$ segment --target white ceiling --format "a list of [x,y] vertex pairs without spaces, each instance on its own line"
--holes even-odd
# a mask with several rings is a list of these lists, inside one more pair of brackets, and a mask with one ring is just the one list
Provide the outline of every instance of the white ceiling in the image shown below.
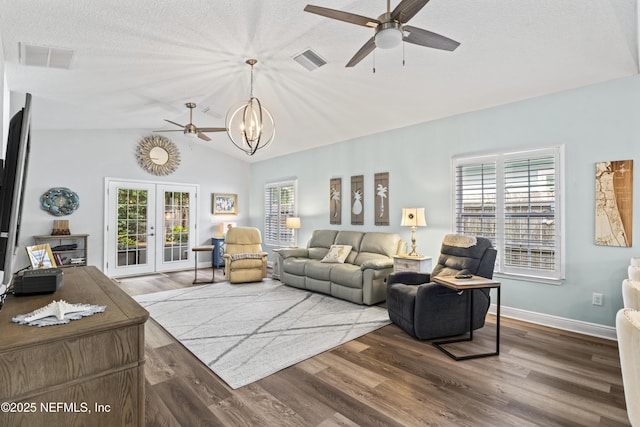
[[[199,127],[222,127],[229,107],[248,98],[250,69],[244,60],[256,57],[254,93],[276,118],[277,133],[274,145],[250,158],[235,148],[224,133],[211,133],[212,142],[197,142],[248,161],[256,161],[374,133],[638,73],[637,0],[431,0],[409,23],[462,42],[458,49],[451,53],[409,44],[404,45],[406,65],[402,67],[402,48],[375,52],[376,72],[372,74],[373,54],[352,69],[343,66],[372,35],[374,30],[325,18],[302,11],[307,3],[376,18],[386,10],[386,0],[314,0],[304,1],[260,0],[0,0],[0,26],[9,90],[34,94],[34,129],[173,129],[163,119],[188,123],[187,100],[198,103],[193,122]],[[19,42],[76,50],[70,71],[19,65]],[[290,58],[310,47],[328,61],[327,66],[309,72]],[[187,138],[178,132],[169,134],[176,143],[187,143]]]

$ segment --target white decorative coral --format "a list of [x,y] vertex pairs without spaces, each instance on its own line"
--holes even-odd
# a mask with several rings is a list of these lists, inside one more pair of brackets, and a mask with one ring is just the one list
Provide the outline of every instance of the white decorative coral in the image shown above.
[[18,315],[11,320],[16,323],[33,325],[38,326],[44,326],[67,323],[71,320],[77,320],[83,317],[92,315],[100,312],[104,312],[107,306],[101,306],[86,304],[70,304],[64,300],[54,301],[49,304],[34,311],[26,314]]
[[51,316],[55,316],[59,320],[63,320],[67,313],[74,313],[90,309],[90,305],[86,304],[69,304],[64,300],[54,301],[49,304],[35,311],[29,316],[24,319],[27,322],[29,322]]

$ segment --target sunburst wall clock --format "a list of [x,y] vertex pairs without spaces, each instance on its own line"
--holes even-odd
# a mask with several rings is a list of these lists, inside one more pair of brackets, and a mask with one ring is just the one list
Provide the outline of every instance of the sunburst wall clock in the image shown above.
[[164,136],[152,135],[143,138],[138,145],[137,150],[137,157],[139,165],[148,172],[154,175],[168,175],[174,172],[180,163],[180,152],[174,143]]

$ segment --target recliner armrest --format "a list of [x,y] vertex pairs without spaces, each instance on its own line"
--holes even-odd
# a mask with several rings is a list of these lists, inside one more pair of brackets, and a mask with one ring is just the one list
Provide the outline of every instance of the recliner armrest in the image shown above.
[[497,253],[496,249],[490,248],[485,251],[480,261],[476,275],[487,278],[491,279],[493,276]]
[[419,285],[425,283],[429,283],[431,280],[431,275],[428,273],[423,273],[407,271],[403,271],[401,272],[395,272],[389,275],[388,282],[387,280],[388,285],[396,283],[400,283],[408,285]]

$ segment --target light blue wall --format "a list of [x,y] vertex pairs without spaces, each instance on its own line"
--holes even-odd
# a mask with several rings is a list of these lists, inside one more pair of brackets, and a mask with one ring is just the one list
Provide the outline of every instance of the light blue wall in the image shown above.
[[[640,150],[640,76],[627,78],[390,131],[253,164],[251,168],[251,224],[263,229],[263,187],[265,183],[293,177],[298,179],[299,209],[303,227],[299,233],[299,245],[304,246],[314,228],[331,228],[398,232],[409,241],[411,231],[400,226],[401,207],[426,207],[427,227],[417,230],[418,252],[437,257],[442,236],[452,230],[451,194],[451,158],[456,155],[506,149],[565,145],[566,271],[566,280],[560,286],[503,279],[502,302],[504,306],[610,326],[615,326],[615,314],[622,305],[621,284],[631,257],[640,255],[637,246],[640,224],[636,213],[633,224],[636,246],[632,248],[601,247],[594,244],[595,163],[600,161],[633,159],[639,167]],[[349,192],[350,176],[365,175],[365,226],[351,226],[348,202],[343,204],[342,227],[329,226],[329,178],[343,177],[343,193]],[[390,172],[390,227],[373,226],[373,175],[377,172]],[[592,292],[604,293],[604,307],[592,306]],[[638,206],[639,198],[636,191],[635,212],[640,213]]]
[[[137,163],[136,151],[138,143],[142,138],[151,134],[149,130],[33,130],[31,134],[31,152],[25,193],[20,246],[33,245],[33,235],[50,234],[55,217],[40,208],[40,196],[50,188],[59,186],[68,187],[78,194],[80,201],[78,210],[62,218],[69,220],[72,233],[89,234],[89,246],[88,263],[102,269],[104,258],[104,242],[106,210],[105,201],[105,178],[163,183],[197,184],[200,192],[197,216],[196,245],[210,244],[210,238],[217,233],[218,225],[225,221],[234,221],[243,226],[249,221],[248,210],[243,208],[249,204],[249,182],[250,168],[248,163],[214,151],[203,145],[180,135],[171,138],[180,151],[180,165],[174,173],[166,176],[154,176],[143,170]],[[211,193],[237,193],[240,210],[237,216],[211,215]],[[25,252],[21,252],[17,264],[19,268],[29,264]],[[198,263],[209,261],[209,254],[199,254]],[[33,106],[37,109],[37,98]]]

